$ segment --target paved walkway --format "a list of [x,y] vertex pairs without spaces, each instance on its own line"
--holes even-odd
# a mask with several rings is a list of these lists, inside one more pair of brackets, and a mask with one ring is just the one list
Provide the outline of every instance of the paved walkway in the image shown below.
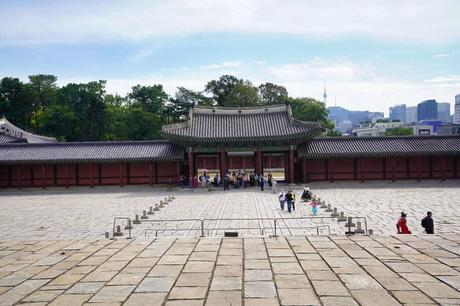
[[295,236],[272,238],[190,238],[146,240],[116,240],[0,241],[0,305],[110,305],[260,305],[401,305],[460,305],[460,235],[453,234],[438,236],[308,236]]
[[[128,216],[132,218],[153,206],[167,195],[165,190],[142,187],[100,187],[93,189],[83,188],[36,190],[0,190],[0,239],[91,239],[103,237],[104,233],[112,230],[114,216]],[[408,212],[408,224],[413,233],[421,234],[420,221],[428,210],[432,210],[437,233],[460,233],[460,185],[458,181],[425,181],[420,183],[410,182],[397,182],[335,183],[337,184],[321,183],[311,184],[312,190],[329,204],[348,215],[366,217],[369,227],[377,234],[394,234],[396,220],[402,210]],[[281,218],[300,217],[310,217],[310,211],[306,205],[298,203],[297,210],[290,215],[285,211],[280,211],[277,196],[269,191],[262,192],[258,189],[203,192],[192,193],[188,191],[175,192],[176,200],[149,216],[149,220],[252,218],[279,218],[277,224],[282,234],[316,234],[316,225],[329,225],[333,234],[343,234],[345,230],[343,225],[334,220],[318,218],[314,220],[287,220]],[[133,233],[134,237],[143,237],[147,228],[158,229],[158,236],[199,236],[200,221],[148,221],[134,228]],[[239,228],[240,234],[249,235],[273,234],[274,227],[273,221],[222,221],[205,221],[206,235],[221,236],[224,228]],[[323,210],[320,210],[319,217],[331,216]],[[154,237],[155,231],[148,231],[148,237]],[[300,199],[301,186],[297,186],[296,190]],[[294,229],[299,226],[314,227],[307,229]],[[321,227],[322,233],[327,234],[326,227]]]

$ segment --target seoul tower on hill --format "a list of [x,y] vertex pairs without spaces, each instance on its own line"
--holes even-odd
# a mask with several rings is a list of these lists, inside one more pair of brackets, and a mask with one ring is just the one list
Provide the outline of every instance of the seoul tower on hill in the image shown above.
[[324,105],[326,106],[327,95],[326,90],[326,84],[324,81],[324,91],[323,95],[324,101]]

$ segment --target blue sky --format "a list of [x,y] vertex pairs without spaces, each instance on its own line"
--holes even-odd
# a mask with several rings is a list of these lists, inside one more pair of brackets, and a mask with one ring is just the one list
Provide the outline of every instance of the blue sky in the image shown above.
[[321,100],[325,81],[328,93],[328,105],[335,104],[354,110],[365,109],[388,112],[388,106],[401,103],[414,105],[422,100],[434,98],[438,100],[453,103],[455,94],[460,94],[460,1],[371,1],[274,1],[270,0],[250,1],[237,0],[229,1],[198,0],[194,1],[64,1],[42,0],[0,1],[0,59],[0,76],[15,76],[25,80],[29,74],[48,73],[58,76],[60,84],[102,79],[107,80],[107,91],[124,95],[135,84],[163,84],[167,92],[173,94],[178,85],[201,91],[206,82],[227,73],[250,80],[255,84],[269,81],[284,85],[292,96],[310,96]]

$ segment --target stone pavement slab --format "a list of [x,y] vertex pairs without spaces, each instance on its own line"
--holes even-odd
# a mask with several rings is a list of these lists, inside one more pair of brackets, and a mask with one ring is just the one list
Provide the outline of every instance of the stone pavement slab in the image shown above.
[[[455,251],[460,245],[460,235],[417,236],[294,236],[284,237],[211,239],[181,238],[136,239],[100,240],[12,241],[0,240],[0,267],[3,271],[0,275],[0,305],[28,304],[45,305],[216,305],[373,305],[411,305],[458,304],[460,300],[460,272],[456,268],[460,257]],[[261,259],[245,258],[255,250],[264,254]],[[209,245],[218,246],[212,251],[196,251],[196,248]],[[393,252],[394,246],[398,246],[397,253]],[[432,252],[433,248],[444,252]]]

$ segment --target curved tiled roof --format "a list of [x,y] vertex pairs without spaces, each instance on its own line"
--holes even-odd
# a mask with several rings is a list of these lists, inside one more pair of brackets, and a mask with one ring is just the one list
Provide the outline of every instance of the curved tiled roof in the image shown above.
[[184,157],[184,151],[182,147],[168,141],[122,141],[118,142],[90,142],[48,143],[32,144],[24,143],[0,145],[0,164],[33,163],[63,163],[78,162],[82,163],[91,162],[99,162],[103,163],[107,162],[130,161],[167,161],[182,160]]
[[299,157],[312,159],[327,158],[343,158],[366,157],[416,156],[431,156],[442,155],[447,156],[460,155],[460,136],[401,136],[397,137],[362,137],[316,138],[304,143],[299,146]]
[[289,105],[277,105],[275,106],[240,108],[225,108],[215,107],[211,108],[199,107],[195,107],[190,110],[189,117],[187,122],[163,126],[162,132],[165,137],[171,140],[179,143],[192,145],[196,143],[205,143],[212,144],[223,143],[232,144],[257,142],[266,143],[275,143],[282,142],[292,144],[299,143],[318,135],[321,131],[320,123],[306,122],[294,119]]
[[[19,128],[11,123],[5,118],[0,118],[0,133],[11,137],[16,139],[16,141],[4,141],[3,143],[21,142],[36,143],[43,143],[56,142],[56,139],[54,138],[38,135],[25,131]],[[1,140],[0,138],[0,143],[2,143]]]
[[27,142],[27,140],[23,138],[13,136],[6,133],[0,132],[0,144],[9,143],[14,143]]

